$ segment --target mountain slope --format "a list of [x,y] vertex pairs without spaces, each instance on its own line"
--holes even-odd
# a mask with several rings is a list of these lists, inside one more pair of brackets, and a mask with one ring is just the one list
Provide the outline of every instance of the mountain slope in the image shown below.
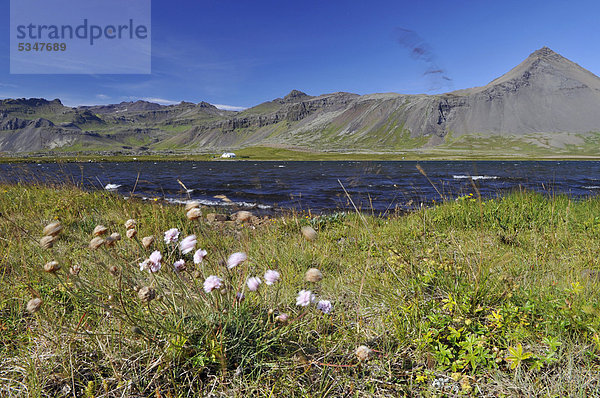
[[285,96],[239,112],[223,111],[205,102],[164,106],[143,101],[75,108],[64,107],[59,100],[25,99],[0,101],[0,151],[21,152],[53,149],[66,151],[97,150],[153,151],[175,150],[202,152],[253,146],[287,147],[326,151],[399,151],[425,149],[449,149],[468,150],[495,145],[500,150],[507,145],[514,149],[529,146],[546,150],[561,150],[578,145],[592,147],[600,153],[595,132],[600,132],[600,78],[544,46],[510,71],[486,85],[439,95],[404,95],[395,93],[360,95],[343,92],[313,96],[294,90]]
[[527,59],[507,73],[483,87],[462,90],[447,94],[440,102],[440,110],[443,128],[460,134],[479,133],[502,134],[515,134],[519,135],[537,132],[562,132],[581,133],[600,130],[600,115],[598,111],[600,104],[600,78],[549,49],[545,47],[529,55]]

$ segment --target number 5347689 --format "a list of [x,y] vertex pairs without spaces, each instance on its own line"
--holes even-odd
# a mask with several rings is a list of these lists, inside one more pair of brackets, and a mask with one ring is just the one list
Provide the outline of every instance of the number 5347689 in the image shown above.
[[40,52],[44,51],[48,52],[55,51],[66,51],[67,48],[66,43],[50,43],[36,42],[34,43],[24,42],[22,43],[18,43],[18,51],[25,51],[27,52],[32,51],[36,51]]

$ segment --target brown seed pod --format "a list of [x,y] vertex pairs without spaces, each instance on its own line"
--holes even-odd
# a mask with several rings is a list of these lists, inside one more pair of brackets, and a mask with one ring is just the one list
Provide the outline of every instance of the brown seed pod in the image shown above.
[[284,313],[282,313],[275,317],[275,319],[276,321],[282,323],[287,323],[289,319],[289,318],[288,314]]
[[26,307],[27,311],[33,314],[34,313],[38,311],[43,303],[43,301],[39,298],[34,298],[30,300],[29,301]]
[[202,213],[200,209],[198,208],[193,208],[189,210],[188,210],[186,214],[186,217],[190,220],[195,220],[202,217]]
[[185,211],[188,212],[192,209],[198,208],[200,207],[200,203],[197,201],[189,201],[191,202],[187,202],[185,207]]
[[53,236],[45,236],[40,239],[40,246],[44,249],[48,249],[52,248],[57,237]]
[[93,233],[93,235],[98,236],[100,236],[105,234],[108,232],[108,228],[103,225],[98,225],[94,228]]
[[46,263],[43,268],[45,272],[51,273],[55,273],[57,271],[61,268],[57,261],[51,261],[47,263]]
[[137,293],[139,298],[142,302],[147,303],[153,300],[156,296],[156,292],[153,288],[146,286],[141,288],[140,288]]
[[71,266],[69,270],[69,273],[74,276],[77,276],[81,270],[81,266],[76,264],[72,266]]
[[356,349],[355,354],[359,360],[360,361],[364,361],[368,360],[371,355],[372,351],[371,349],[364,345],[361,345]]
[[232,220],[241,222],[245,222],[249,220],[253,215],[251,212],[242,210],[235,213],[231,215]]
[[132,239],[137,235],[137,231],[134,229],[128,229],[126,233],[127,238]]
[[63,228],[60,222],[56,221],[51,223],[46,226],[43,230],[44,235],[49,236],[56,236],[61,232]]
[[152,236],[147,236],[142,239],[142,244],[144,248],[148,249],[154,242],[154,237]]
[[96,237],[92,239],[89,244],[89,248],[95,250],[105,244],[105,240],[99,237]]
[[124,224],[127,229],[134,229],[136,227],[137,223],[135,219],[130,219],[126,221],[125,224]]
[[117,241],[121,240],[121,235],[118,233],[112,233],[106,240],[106,242],[107,246],[111,247],[115,245]]
[[323,279],[323,275],[319,269],[315,268],[311,268],[306,272],[305,277],[306,281],[315,283],[320,281]]
[[301,232],[302,234],[307,240],[312,241],[316,240],[317,236],[317,233],[312,227],[308,226],[304,226],[303,228],[302,226]]

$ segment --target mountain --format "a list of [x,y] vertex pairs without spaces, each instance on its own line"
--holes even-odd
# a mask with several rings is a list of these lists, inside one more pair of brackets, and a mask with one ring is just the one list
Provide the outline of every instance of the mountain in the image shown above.
[[465,152],[563,153],[567,151],[600,155],[600,78],[544,46],[510,71],[486,85],[437,95],[405,95],[393,93],[363,95],[341,92],[313,97],[295,89],[285,96],[239,112],[223,111],[205,102],[197,104],[183,102],[176,105],[165,106],[144,101],[73,108],[63,106],[59,100],[29,99],[9,99],[0,101],[0,151],[11,152],[48,151],[161,151],[212,152],[251,146],[265,146],[308,149],[316,151],[385,152],[414,151]]

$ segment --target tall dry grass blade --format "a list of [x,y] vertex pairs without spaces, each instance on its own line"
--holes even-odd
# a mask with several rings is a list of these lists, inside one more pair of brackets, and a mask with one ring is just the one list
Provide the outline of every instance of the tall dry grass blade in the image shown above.
[[139,179],[140,175],[140,171],[138,171],[138,174],[137,174],[135,183],[131,192],[130,191],[130,196],[134,196],[133,195],[136,189]]
[[191,199],[190,191],[180,179],[177,179],[178,184],[183,187],[188,197],[188,199]]
[[428,181],[436,191],[442,200],[445,200],[445,198],[428,176],[424,169],[418,164],[417,163],[416,167],[419,172],[424,176],[425,176]]

